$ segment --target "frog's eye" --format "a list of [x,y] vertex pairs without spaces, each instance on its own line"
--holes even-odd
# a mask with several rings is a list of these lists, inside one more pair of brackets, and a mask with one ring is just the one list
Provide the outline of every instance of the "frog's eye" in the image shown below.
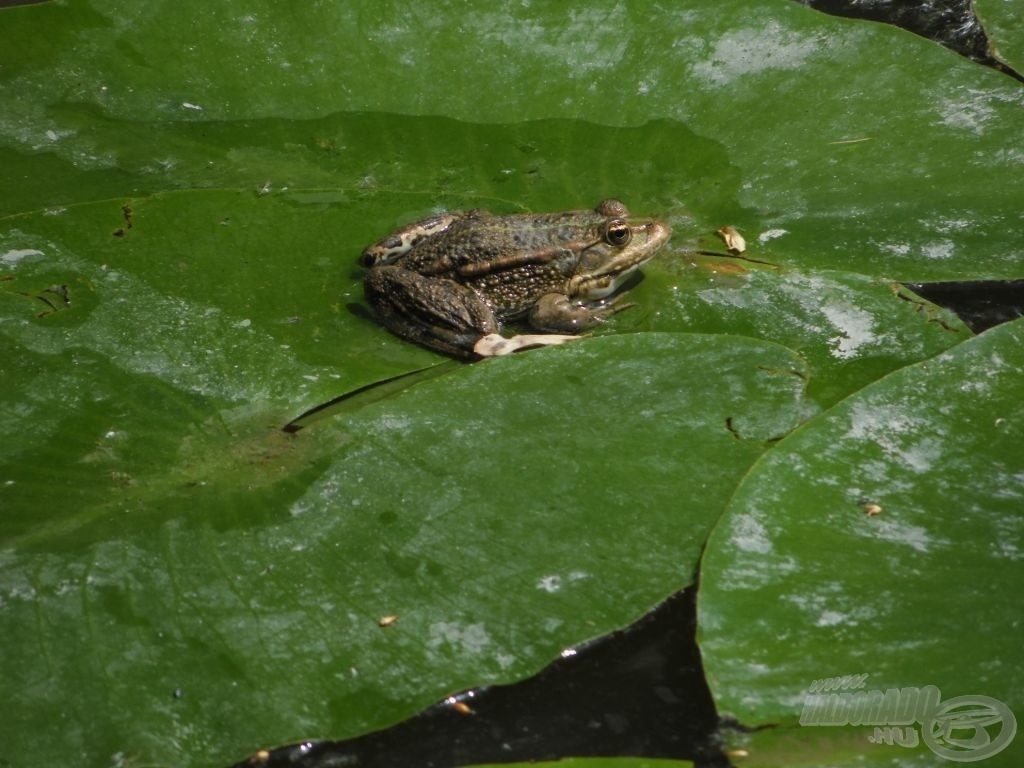
[[619,247],[626,245],[631,240],[631,229],[623,220],[613,220],[606,225],[604,235],[606,241],[611,245]]

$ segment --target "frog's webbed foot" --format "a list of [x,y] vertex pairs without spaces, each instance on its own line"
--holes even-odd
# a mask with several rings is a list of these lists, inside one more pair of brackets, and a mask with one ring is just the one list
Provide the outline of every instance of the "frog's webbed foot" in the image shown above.
[[557,345],[578,340],[585,337],[576,335],[544,334],[521,334],[508,338],[496,333],[492,333],[482,337],[473,345],[473,352],[482,357],[488,357],[508,355],[521,350],[540,346]]
[[383,324],[394,333],[408,340],[445,353],[472,359],[476,355],[474,346],[481,338],[498,333],[499,325],[492,311],[471,288],[451,280],[427,277],[400,267],[387,265],[375,267],[368,272],[364,284],[365,297],[378,314]]
[[551,293],[543,296],[532,309],[529,316],[529,322],[533,327],[543,330],[570,332],[591,329],[617,313],[636,305],[632,302],[620,303],[621,295],[609,301],[596,306],[590,305],[574,300],[563,294]]
[[[566,331],[574,334],[594,327],[620,311],[636,306],[633,302],[620,303],[621,295],[595,306],[572,300],[564,294],[551,293],[541,297],[529,314],[530,325],[539,330],[552,331]],[[538,346],[557,345],[585,338],[586,335],[566,335],[557,333],[523,334],[507,338],[495,333],[480,338],[475,344],[472,351],[483,357],[507,355],[520,350]]]

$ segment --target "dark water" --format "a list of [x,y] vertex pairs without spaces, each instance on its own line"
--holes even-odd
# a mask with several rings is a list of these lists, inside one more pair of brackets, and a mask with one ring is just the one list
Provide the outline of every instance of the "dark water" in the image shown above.
[[979,61],[988,61],[988,47],[985,33],[969,0],[796,0],[802,4],[833,15],[885,22],[898,26],[941,43],[967,57]]
[[970,59],[1002,71],[1024,82],[1024,77],[990,55],[987,35],[975,13],[971,0],[795,0],[820,11],[834,15],[889,23],[933,40]]
[[510,685],[466,692],[458,697],[459,705],[443,702],[394,727],[347,741],[298,744],[269,751],[237,766],[300,766],[304,768],[365,765],[380,768],[414,766],[435,767],[518,761],[555,760],[563,756],[599,756],[618,755],[688,759],[705,768],[720,768],[729,764],[716,745],[718,720],[703,672],[695,639],[696,589],[691,587],[671,597],[634,625],[577,649],[575,655],[557,660],[532,678]]

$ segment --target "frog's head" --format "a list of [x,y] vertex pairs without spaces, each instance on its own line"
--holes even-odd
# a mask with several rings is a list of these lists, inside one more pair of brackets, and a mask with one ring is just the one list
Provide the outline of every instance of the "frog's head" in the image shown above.
[[570,297],[584,301],[604,298],[614,292],[635,271],[654,256],[669,240],[671,229],[667,223],[651,218],[631,217],[625,205],[615,198],[601,201],[595,210],[601,218],[597,225],[597,232],[592,244],[580,251],[575,272],[569,281],[567,293]]

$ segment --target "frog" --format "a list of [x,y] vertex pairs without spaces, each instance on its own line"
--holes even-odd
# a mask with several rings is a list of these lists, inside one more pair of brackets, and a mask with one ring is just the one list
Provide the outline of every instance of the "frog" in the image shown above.
[[[439,212],[405,226],[366,247],[359,260],[364,269],[364,297],[384,326],[399,337],[453,357],[473,360],[506,355],[525,349],[568,343],[635,304],[621,301],[623,293],[615,293],[670,240],[671,226],[657,218],[632,216],[623,202],[610,197],[589,210],[496,215],[485,209]],[[539,333],[503,334],[506,324],[520,321]]]

